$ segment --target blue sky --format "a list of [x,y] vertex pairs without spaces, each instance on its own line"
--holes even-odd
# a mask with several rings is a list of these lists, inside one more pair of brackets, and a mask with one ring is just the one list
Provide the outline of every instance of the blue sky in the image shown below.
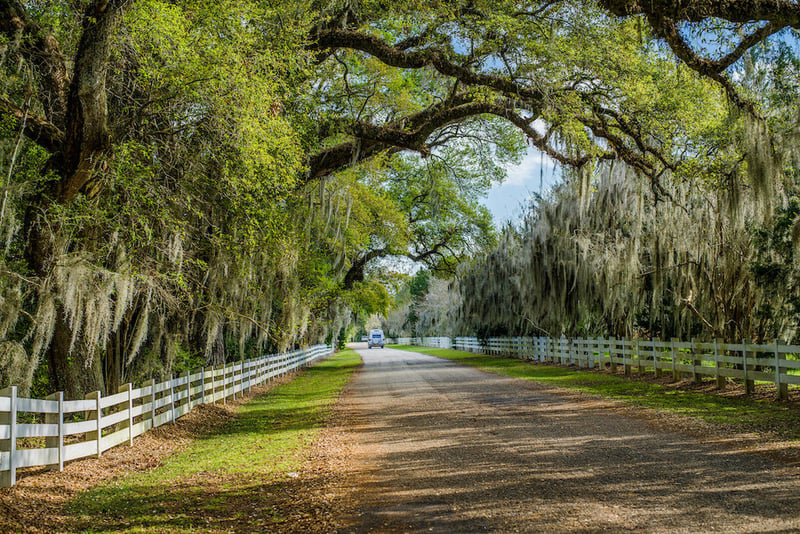
[[524,207],[533,193],[538,193],[551,187],[560,178],[560,172],[549,157],[543,156],[539,150],[531,147],[519,166],[508,166],[508,176],[505,182],[493,186],[484,202],[494,217],[495,226],[499,228],[509,222],[515,222],[522,216]]

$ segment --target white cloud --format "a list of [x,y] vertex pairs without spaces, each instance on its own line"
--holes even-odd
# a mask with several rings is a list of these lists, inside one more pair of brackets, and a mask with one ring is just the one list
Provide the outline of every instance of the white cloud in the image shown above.
[[518,166],[508,167],[508,178],[501,184],[495,184],[490,190],[484,203],[493,215],[495,225],[499,227],[510,221],[516,221],[521,217],[529,202],[532,195],[548,189],[560,180],[561,173],[551,158],[544,156],[536,148],[531,148]]
[[511,166],[507,167],[508,176],[504,184],[513,185],[520,185],[531,184],[534,178],[537,180],[553,174],[555,169],[555,164],[553,160],[547,156],[543,156],[541,152],[531,148],[519,165]]

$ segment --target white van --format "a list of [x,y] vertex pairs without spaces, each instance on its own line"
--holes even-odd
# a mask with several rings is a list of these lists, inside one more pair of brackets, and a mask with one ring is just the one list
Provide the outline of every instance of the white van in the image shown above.
[[369,348],[376,347],[385,348],[385,341],[383,331],[380,329],[372,329],[369,334],[368,345]]

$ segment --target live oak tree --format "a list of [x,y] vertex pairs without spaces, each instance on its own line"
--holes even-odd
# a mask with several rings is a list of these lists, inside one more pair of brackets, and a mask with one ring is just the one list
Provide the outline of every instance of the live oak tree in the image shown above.
[[[798,102],[797,77],[798,60],[787,42],[791,35],[767,42],[766,36],[794,26],[790,13],[796,6],[781,12],[727,12],[727,7],[745,3],[629,3],[617,13],[624,15],[646,14],[654,36],[662,37],[687,66],[722,87],[731,106],[703,105],[685,118],[696,126],[681,135],[680,149],[697,154],[664,173],[661,191],[645,187],[633,167],[619,164],[598,166],[591,174],[588,190],[581,190],[579,177],[533,205],[521,228],[506,231],[500,245],[463,271],[460,281],[460,301],[449,309],[461,311],[460,332],[484,335],[669,336],[759,340],[798,340],[796,256],[800,239],[795,122]],[[718,30],[734,41],[730,52],[717,53],[722,59],[700,58],[700,42],[689,37],[705,26],[704,32]],[[726,21],[708,21],[707,15],[726,17],[731,21],[753,24],[731,33]],[[706,103],[716,102],[711,92]]]
[[[9,164],[8,175],[17,187],[5,191],[3,224],[24,226],[12,238],[20,243],[7,251],[4,321],[9,344],[26,346],[29,370],[45,350],[54,384],[74,397],[89,389],[116,386],[143,357],[168,371],[181,343],[218,361],[228,337],[238,338],[240,350],[252,339],[257,346],[282,347],[293,341],[304,313],[295,306],[300,292],[296,280],[295,221],[279,205],[287,191],[293,191],[302,167],[302,152],[287,121],[280,116],[280,85],[291,82],[297,36],[286,30],[265,37],[264,32],[277,14],[246,2],[186,3],[181,7],[159,2],[95,2],[82,8],[71,3],[55,3],[47,9],[18,2],[0,2],[0,13],[6,38],[3,109],[10,124],[27,138]],[[240,25],[243,16],[252,16],[252,26]],[[14,267],[24,257],[30,271]]]
[[[442,1],[412,7],[382,1],[284,2],[103,0],[36,2],[0,0],[0,31],[4,39],[1,101],[5,183],[0,218],[5,243],[0,308],[0,367],[29,382],[40,355],[46,354],[53,383],[73,397],[87,390],[115,386],[133,375],[167,371],[188,351],[210,361],[327,337],[358,302],[381,301],[362,289],[379,255],[407,255],[447,274],[468,253],[493,241],[485,212],[476,206],[476,197],[497,174],[489,161],[518,158],[522,139],[578,172],[579,198],[588,199],[592,164],[619,160],[641,175],[657,203],[674,196],[669,180],[713,180],[768,168],[775,151],[727,149],[726,127],[704,108],[725,106],[712,89],[719,84],[732,102],[754,117],[748,139],[769,140],[758,101],[731,82],[730,65],[780,26],[792,26],[795,8],[779,2],[682,3],[677,10],[655,2],[572,2]],[[683,26],[715,18],[744,23],[744,8],[763,25],[745,26],[731,54],[710,63],[697,56]],[[677,66],[648,34],[661,38],[688,67]]]

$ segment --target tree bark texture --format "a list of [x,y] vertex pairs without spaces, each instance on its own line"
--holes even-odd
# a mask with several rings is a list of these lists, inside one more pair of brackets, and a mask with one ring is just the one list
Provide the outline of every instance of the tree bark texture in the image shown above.
[[[50,215],[52,208],[71,203],[80,192],[87,192],[87,187],[103,168],[112,143],[108,128],[106,83],[113,36],[121,20],[126,0],[96,0],[86,9],[71,77],[57,40],[28,16],[23,4],[13,0],[2,0],[0,4],[0,30],[16,47],[20,58],[30,64],[36,78],[38,100],[43,103],[44,117],[27,115],[25,135],[52,154],[44,170],[58,176],[51,186],[43,190],[29,208],[24,231],[28,238],[28,262],[39,280],[51,278],[60,254],[70,246],[60,242],[59,228]],[[58,317],[46,356],[50,366],[53,385],[73,398],[81,397],[85,391],[104,389],[102,367],[99,355],[90,352],[80,342],[72,343],[73,334],[62,303],[57,303]],[[0,110],[19,118],[23,110],[9,99],[1,98]]]

